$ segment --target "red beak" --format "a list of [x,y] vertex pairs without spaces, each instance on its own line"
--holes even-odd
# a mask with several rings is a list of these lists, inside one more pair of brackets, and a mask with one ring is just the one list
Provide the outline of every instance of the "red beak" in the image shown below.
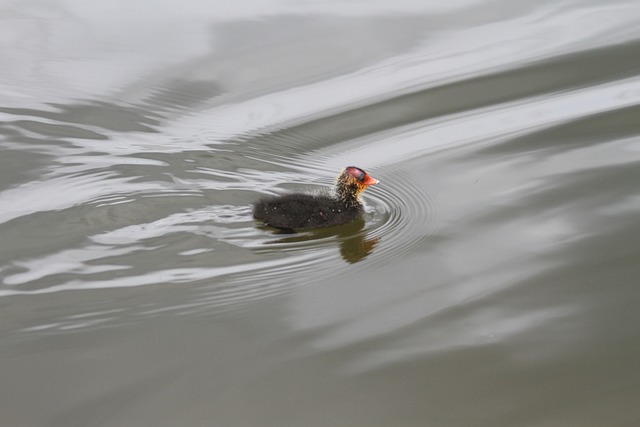
[[379,182],[380,181],[376,179],[367,174],[366,175],[363,183],[368,186],[378,184]]

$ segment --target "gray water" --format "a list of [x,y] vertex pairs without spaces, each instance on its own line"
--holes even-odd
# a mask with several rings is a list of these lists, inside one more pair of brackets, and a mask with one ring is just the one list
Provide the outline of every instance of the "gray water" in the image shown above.
[[[639,426],[640,416],[640,10],[637,0],[590,1],[314,2],[160,2],[38,0],[3,3],[0,12],[0,426],[386,426]],[[342,166],[359,165],[382,182],[365,193],[365,220],[329,230],[283,235],[261,226],[251,219],[251,204],[260,196],[293,190],[316,191],[329,187]]]

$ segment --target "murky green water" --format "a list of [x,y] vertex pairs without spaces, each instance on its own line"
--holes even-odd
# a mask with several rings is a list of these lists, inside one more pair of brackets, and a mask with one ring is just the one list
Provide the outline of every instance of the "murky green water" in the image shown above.
[[[1,5],[0,142],[0,425],[13,426],[634,426],[640,424],[640,310],[640,9],[636,1],[442,2],[255,2],[242,6],[229,3],[80,2],[73,0],[18,2]],[[367,212],[363,222],[318,232],[283,235],[261,227],[251,219],[251,203],[262,195],[328,187],[342,166],[360,165],[382,182],[365,193]]]

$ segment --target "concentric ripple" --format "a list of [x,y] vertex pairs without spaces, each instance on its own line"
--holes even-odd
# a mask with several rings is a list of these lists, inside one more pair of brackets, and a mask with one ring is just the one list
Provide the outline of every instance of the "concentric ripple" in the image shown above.
[[[401,171],[380,175],[381,184],[371,188],[365,193],[366,212],[365,219],[341,226],[289,234],[278,232],[266,227],[242,242],[242,246],[249,247],[262,257],[272,257],[274,261],[249,272],[242,278],[235,279],[251,289],[250,293],[241,296],[235,291],[234,298],[253,298],[276,291],[269,283],[308,283],[319,279],[353,271],[351,265],[370,257],[375,257],[377,268],[414,251],[416,247],[438,232],[440,209],[437,199],[420,186],[407,186],[417,180]],[[363,268],[371,268],[370,262],[356,268],[356,272]],[[343,258],[344,264],[336,263],[338,254]],[[255,281],[261,282],[262,286],[249,286]],[[327,270],[328,265],[334,266]]]
[[381,184],[367,194],[367,219],[372,222],[367,226],[369,237],[378,238],[383,242],[379,245],[378,255],[388,261],[412,251],[419,243],[438,232],[438,220],[441,210],[437,199],[422,187],[414,184],[415,180],[402,171],[392,172],[381,177]]

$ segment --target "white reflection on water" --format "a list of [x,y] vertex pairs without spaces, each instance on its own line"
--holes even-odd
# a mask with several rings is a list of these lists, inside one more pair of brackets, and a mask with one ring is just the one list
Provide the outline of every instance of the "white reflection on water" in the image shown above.
[[[256,270],[269,270],[273,275],[294,265],[298,269],[318,262],[318,258],[323,257],[316,252],[314,253],[303,254],[280,260],[273,260],[227,266],[223,267],[181,268],[159,269],[138,275],[130,275],[102,280],[71,280],[59,285],[55,285],[40,289],[30,290],[21,290],[6,288],[0,291],[0,297],[13,295],[30,294],[44,294],[72,290],[113,289],[151,285],[156,285],[160,283],[187,283],[240,273],[244,274]],[[62,271],[70,272],[69,268],[77,265],[69,263],[67,259],[53,255],[47,260],[53,263],[54,267],[50,269],[43,269],[38,260],[31,263],[23,262],[21,266],[27,268],[33,267],[33,272],[19,274],[7,277],[9,284],[18,284]],[[266,290],[259,286],[253,287],[247,286],[237,293],[244,300],[251,299],[252,292],[261,293]],[[204,302],[197,302],[193,305],[203,305],[212,304],[210,299]],[[113,265],[111,270],[119,270],[127,267]],[[88,274],[96,271],[89,272],[84,265],[81,272]],[[102,249],[114,254],[112,248],[106,247]],[[237,302],[237,298],[229,298],[229,303]],[[102,271],[109,271],[106,265]],[[176,306],[172,306],[167,310],[173,310]],[[150,250],[154,248],[146,248],[143,250]]]
[[[610,21],[600,19],[578,32],[572,31],[558,32],[567,27],[565,22],[580,19],[583,12],[579,9],[555,10],[542,9],[535,17],[525,16],[521,21],[517,19],[493,22],[475,27],[457,29],[453,32],[431,34],[428,41],[406,53],[396,55],[355,72],[309,85],[299,86],[263,96],[254,96],[250,100],[223,105],[205,112],[211,130],[209,135],[212,140],[224,139],[249,133],[264,133],[300,122],[383,100],[391,94],[396,96],[474,76],[515,68],[543,59],[576,51],[582,46],[592,49],[601,45],[628,40],[631,27],[639,28],[637,16],[618,4],[611,12],[616,17]],[[201,123],[205,119],[197,114],[182,120],[182,125]]]
[[[509,139],[538,130],[552,127],[565,122],[592,114],[604,112],[638,104],[640,100],[640,78],[634,77],[615,82],[609,82],[596,86],[533,97],[449,115],[411,124],[399,129],[382,132],[377,140],[369,141],[371,137],[367,135],[367,145],[360,138],[344,145],[344,149],[336,155],[332,154],[333,148],[314,151],[313,156],[319,155],[328,158],[327,164],[337,164],[343,156],[359,159],[363,164],[380,166],[402,162],[409,158],[427,154],[442,148],[449,148],[470,143],[495,143],[503,139]],[[617,162],[623,159],[616,158],[611,160]],[[589,167],[590,163],[583,167]]]

